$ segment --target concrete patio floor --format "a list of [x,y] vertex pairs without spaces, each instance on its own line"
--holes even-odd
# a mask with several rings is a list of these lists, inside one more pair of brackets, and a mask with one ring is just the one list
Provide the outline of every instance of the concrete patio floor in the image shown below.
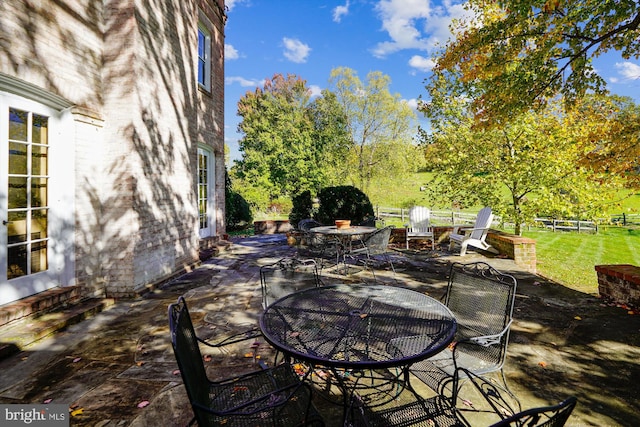
[[[184,426],[192,415],[170,345],[166,307],[184,294],[199,334],[214,338],[256,325],[260,310],[259,267],[295,253],[295,249],[286,245],[285,235],[261,235],[247,238],[234,238],[229,250],[204,262],[199,268],[172,281],[139,299],[118,302],[109,309],[0,361],[0,403],[67,403],[73,411],[71,426]],[[437,252],[433,253],[399,253],[393,257],[401,284],[439,298],[444,293],[449,262],[483,260],[503,272],[513,274],[518,280],[516,304],[505,372],[511,389],[520,398],[523,408],[554,404],[570,395],[578,396],[578,404],[567,426],[638,426],[640,422],[640,316],[628,314],[626,310],[604,304],[596,297],[574,291],[522,270],[511,260],[470,253],[464,257]],[[264,360],[271,361],[272,349],[260,338],[260,347],[252,350],[250,342],[239,345],[231,352],[209,351],[206,364],[213,378],[255,369],[254,352]],[[326,284],[344,281],[342,277],[322,274]],[[335,412],[328,411],[328,426],[339,425]],[[363,272],[349,278],[356,281],[368,273]],[[381,280],[392,281],[388,271]]]

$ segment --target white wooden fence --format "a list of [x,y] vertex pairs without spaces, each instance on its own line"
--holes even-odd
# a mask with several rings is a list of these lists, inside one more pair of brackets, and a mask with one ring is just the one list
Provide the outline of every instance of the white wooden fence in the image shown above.
[[[624,214],[611,215],[611,218],[603,218],[596,221],[543,218],[535,218],[533,224],[525,225],[530,228],[534,227],[549,229],[554,231],[573,231],[580,232],[597,233],[599,224],[608,223],[625,226],[632,225],[640,225],[640,214]],[[476,218],[476,214],[462,212],[450,210],[431,210],[431,222],[435,225],[455,225],[474,224]],[[409,208],[396,208],[376,206],[374,209],[376,217],[381,219],[398,218],[403,224],[408,223]],[[493,226],[501,225],[508,226],[509,224],[501,224],[501,218],[494,215]]]

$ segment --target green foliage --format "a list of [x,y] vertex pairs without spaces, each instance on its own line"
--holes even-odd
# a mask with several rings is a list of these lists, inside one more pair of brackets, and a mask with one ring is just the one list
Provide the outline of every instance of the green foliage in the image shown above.
[[416,154],[412,141],[415,130],[414,124],[415,114],[406,102],[402,101],[399,94],[389,93],[390,78],[379,71],[368,73],[365,85],[351,68],[340,67],[331,71],[330,88],[336,95],[337,101],[347,118],[348,130],[353,145],[348,156],[341,162],[350,173],[349,177],[358,187],[367,191],[372,179],[376,177],[386,177],[402,175],[416,170],[422,156]]
[[245,227],[247,225],[252,223],[253,218],[249,204],[243,197],[232,189],[231,179],[227,173],[225,175],[225,218],[227,229],[232,230]]
[[323,188],[318,194],[319,207],[315,217],[316,220],[324,224],[331,224],[337,219],[346,219],[351,220],[352,224],[359,224],[374,216],[373,207],[367,195],[357,188],[353,186],[336,186]]
[[266,81],[263,88],[258,88],[242,97],[238,104],[238,114],[242,119],[237,129],[244,135],[238,143],[243,158],[235,163],[234,172],[238,178],[259,191],[251,193],[251,203],[257,203],[252,197],[265,197],[270,201],[283,196],[288,197],[306,190],[315,191],[341,177],[336,172],[337,158],[347,151],[349,142],[344,115],[332,96],[328,93],[314,101],[310,101],[311,92],[305,81],[293,75],[284,76],[278,74]]
[[291,211],[289,215],[289,221],[295,228],[297,225],[301,220],[313,217],[313,200],[310,191],[307,190],[293,197],[292,201],[293,205]]
[[[428,186],[431,197],[437,200],[455,202],[463,207],[477,205],[491,206],[495,213],[516,224],[516,234],[520,233],[520,224],[531,223],[535,216],[551,215],[555,217],[589,219],[596,218],[616,196],[624,183],[617,177],[600,168],[588,168],[586,158],[600,146],[609,126],[594,118],[593,114],[580,114],[579,110],[567,115],[557,106],[536,112],[527,112],[504,122],[500,128],[475,127],[470,102],[460,98],[450,101],[450,95],[457,90],[456,82],[442,78],[436,91],[431,87],[433,101],[425,112],[432,118],[433,134],[422,134],[423,142],[435,177]],[[590,135],[600,135],[596,139]]]
[[640,56],[640,40],[638,33],[640,14],[637,1],[617,0],[585,0],[578,2],[554,0],[505,0],[497,2],[471,0],[465,4],[473,18],[455,21],[452,28],[457,38],[449,42],[437,62],[436,70],[447,70],[460,74],[460,81],[470,92],[479,87],[481,94],[473,99],[472,109],[479,123],[500,123],[532,108],[544,107],[547,101],[559,94],[570,104],[591,92],[606,93],[606,83],[593,66],[591,58],[599,56],[610,50],[620,51],[624,59]]

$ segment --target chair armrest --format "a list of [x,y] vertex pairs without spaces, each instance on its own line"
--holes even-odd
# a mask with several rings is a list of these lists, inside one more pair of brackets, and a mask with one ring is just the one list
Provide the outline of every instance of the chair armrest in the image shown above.
[[[494,381],[487,379],[464,368],[456,368],[454,375],[454,387],[453,404],[456,408],[457,412],[463,419],[466,425],[473,425],[469,422],[480,412],[486,413],[493,412],[496,417],[496,421],[506,418],[520,411],[521,407],[519,399],[507,389],[499,385]],[[478,392],[483,398],[485,402],[472,402],[465,399],[464,396],[470,393],[461,393],[464,387],[473,387],[477,392],[470,395],[475,396]],[[464,414],[469,414],[469,421],[465,418]],[[465,377],[468,381],[462,382]]]
[[477,230],[487,230],[491,227],[478,228],[461,226],[454,226],[453,232],[451,233],[456,234],[465,234],[470,233]]
[[199,342],[209,347],[218,348],[251,339],[255,339],[263,335],[258,327],[254,327],[254,328],[228,336],[220,341],[213,343],[199,337],[195,337]]
[[486,347],[492,346],[493,345],[500,344],[502,337],[508,332],[513,321],[511,318],[508,323],[502,331],[496,334],[479,336],[472,337],[461,340],[453,344],[452,354],[453,358],[454,366],[457,370],[458,367],[457,364],[456,351],[460,346],[471,345]]

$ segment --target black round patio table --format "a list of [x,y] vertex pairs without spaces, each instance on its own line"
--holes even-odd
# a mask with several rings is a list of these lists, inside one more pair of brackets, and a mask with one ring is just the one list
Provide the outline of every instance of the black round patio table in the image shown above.
[[[394,286],[341,284],[311,288],[290,294],[269,305],[260,317],[260,326],[266,340],[276,348],[290,358],[310,365],[304,376],[314,382],[314,373],[324,373],[324,367],[333,373],[330,377],[324,374],[319,377],[325,382],[318,387],[323,396],[334,378],[342,394],[343,418],[346,422],[351,407],[358,405],[372,407],[385,404],[396,397],[405,387],[413,391],[410,383],[409,366],[413,363],[427,358],[443,350],[453,339],[457,326],[454,316],[445,305],[428,296],[412,290]],[[401,346],[392,345],[399,340],[405,343]],[[388,368],[396,368],[393,374]]]
[[[457,326],[454,316],[444,304],[424,294],[408,289],[395,286],[340,284],[306,289],[283,297],[266,308],[260,319],[260,326],[266,340],[276,348],[292,358],[327,367],[359,370],[409,366],[413,363],[436,354],[445,348],[453,339]],[[402,346],[402,350],[388,343],[399,338],[406,338],[412,345]]]

